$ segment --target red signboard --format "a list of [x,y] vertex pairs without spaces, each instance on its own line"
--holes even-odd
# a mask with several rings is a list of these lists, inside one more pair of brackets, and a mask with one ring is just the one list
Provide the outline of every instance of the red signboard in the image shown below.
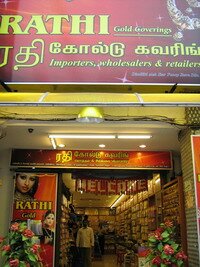
[[199,246],[199,254],[200,252],[200,136],[192,136],[192,140],[193,156],[193,158],[194,174],[196,193],[196,200],[197,218],[198,236]]
[[0,5],[0,65],[1,81],[24,83],[28,82],[35,83],[98,83],[103,84],[110,83],[114,84],[127,83],[133,84],[142,83],[159,83],[200,84],[199,60],[200,52],[200,14],[199,1],[195,0],[142,0],[138,1],[130,0],[121,1],[105,0],[98,1],[94,0],[42,0],[38,2],[34,0],[21,0],[11,1],[1,0]]
[[12,152],[11,165],[16,166],[42,166],[46,167],[53,166],[59,167],[78,168],[117,168],[121,169],[125,168],[130,169],[172,169],[172,164],[171,153],[167,151],[111,151],[89,150],[34,150],[18,149],[14,149]]
[[55,239],[56,208],[57,190],[57,178],[56,174],[48,174],[26,173],[20,173],[16,173],[15,182],[15,187],[13,207],[13,220],[26,221],[29,228],[35,233],[37,242],[41,245],[41,258],[43,266],[54,267]]

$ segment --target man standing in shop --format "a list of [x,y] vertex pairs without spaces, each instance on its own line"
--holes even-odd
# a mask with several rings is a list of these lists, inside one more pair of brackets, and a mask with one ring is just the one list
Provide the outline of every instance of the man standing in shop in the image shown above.
[[91,267],[92,263],[92,253],[94,245],[94,235],[93,230],[92,228],[88,226],[88,221],[84,220],[82,224],[82,227],[78,230],[76,242],[76,245],[79,250],[81,258],[81,267]]

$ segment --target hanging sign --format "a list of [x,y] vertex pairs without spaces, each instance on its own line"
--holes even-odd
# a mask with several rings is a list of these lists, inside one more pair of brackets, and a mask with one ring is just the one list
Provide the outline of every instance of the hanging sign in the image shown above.
[[8,82],[29,83],[65,83],[118,84],[127,83],[132,84],[145,83],[200,84],[199,60],[200,52],[200,5],[198,0],[142,0],[138,1],[130,0],[123,1],[103,0],[99,1],[94,0],[42,0],[38,2],[34,0],[23,0],[11,1],[1,0],[0,5],[0,63],[1,81]]
[[57,178],[56,174],[49,174],[27,173],[20,173],[16,173],[15,178],[15,186],[13,208],[13,214],[12,219],[19,221],[26,221],[28,226],[34,233],[37,239],[37,241],[41,246],[41,258],[43,266],[54,267],[55,240],[55,228],[56,216],[57,182]]
[[82,192],[99,194],[104,195],[118,195],[122,194],[133,195],[139,192],[146,191],[148,188],[148,184],[147,180],[140,180],[122,179],[124,180],[116,179],[90,179],[84,178],[82,179],[77,179],[75,185],[75,190],[78,192]]
[[200,252],[200,136],[193,136],[191,137],[192,141],[193,157],[194,179],[195,181],[196,201],[197,219],[198,236],[199,246],[199,254]]
[[48,167],[50,166],[74,168],[105,168],[138,169],[172,169],[172,162],[171,153],[167,151],[110,151],[88,150],[35,150],[17,149],[12,150],[11,165],[16,166],[43,166]]

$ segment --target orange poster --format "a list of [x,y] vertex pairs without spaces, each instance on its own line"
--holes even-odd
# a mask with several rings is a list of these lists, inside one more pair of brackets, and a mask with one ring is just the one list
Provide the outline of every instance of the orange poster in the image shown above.
[[13,208],[13,221],[26,221],[29,228],[35,233],[37,242],[41,245],[41,253],[42,263],[44,267],[54,267],[55,237],[56,206],[57,192],[57,174],[48,174],[28,173],[20,172],[15,174],[15,186]]

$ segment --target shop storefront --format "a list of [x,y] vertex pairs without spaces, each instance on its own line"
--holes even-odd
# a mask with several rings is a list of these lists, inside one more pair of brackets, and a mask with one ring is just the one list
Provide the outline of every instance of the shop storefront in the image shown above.
[[[153,231],[164,221],[173,221],[177,229],[177,239],[182,245],[183,249],[187,251],[182,177],[175,177],[171,175],[173,167],[171,153],[164,151],[155,152],[111,151],[82,151],[76,150],[72,151],[40,150],[28,150],[16,149],[12,151],[11,167],[16,169],[13,214],[13,220],[25,220],[36,235],[39,243],[45,251],[45,255],[41,254],[45,265],[49,259],[48,266],[58,266],[59,262],[63,266],[73,260],[70,254],[71,244],[75,244],[73,226],[81,222],[84,215],[89,215],[90,225],[98,235],[100,224],[104,231],[104,243],[103,252],[109,254],[118,254],[122,247],[130,251],[130,245],[134,251],[136,245],[141,248],[147,242],[149,233]],[[105,195],[107,198],[112,195],[117,195],[116,201],[109,207],[91,207],[89,201],[85,207],[74,207],[75,200],[73,195],[76,191],[82,194]],[[32,195],[23,193],[18,181],[28,178],[34,180],[32,184],[37,184],[37,191]],[[130,262],[137,264],[143,258],[138,256],[136,248]],[[53,218],[52,224],[45,228],[44,223],[46,215],[52,214]],[[74,182],[72,189],[66,186],[72,178]],[[102,257],[101,253],[95,248],[95,257]],[[70,207],[72,204],[74,208],[72,212]],[[96,169],[99,170],[98,178]],[[38,174],[38,170],[44,170]],[[111,172],[107,172],[110,168]],[[55,228],[55,220],[57,223]]]
[[[118,194],[126,192],[126,199],[112,210],[94,209],[79,209],[78,214],[90,214],[94,229],[101,218],[115,223],[117,233],[136,239],[145,240],[149,232],[164,218],[175,219],[180,226],[181,243],[188,255],[189,266],[199,266],[199,168],[198,163],[199,153],[195,138],[191,141],[191,137],[199,134],[200,75],[199,70],[199,1],[127,1],[125,5],[120,2],[101,2],[85,0],[58,1],[54,0],[49,4],[46,0],[41,0],[39,5],[34,1],[21,1],[1,1],[0,6],[0,69],[1,91],[0,96],[1,118],[0,139],[2,146],[0,158],[0,197],[3,204],[0,214],[3,219],[0,225],[1,232],[5,233],[11,217],[15,218],[22,215],[10,211],[14,186],[10,177],[19,171],[30,173],[38,173],[41,179],[40,191],[37,196],[44,205],[51,205],[43,210],[53,210],[55,219],[59,221],[59,226],[53,228],[55,235],[54,241],[59,243],[60,251],[55,250],[55,242],[51,254],[51,260],[57,263],[67,256],[65,240],[65,225],[67,218],[69,205],[72,201],[70,194],[63,184],[64,169],[89,168],[150,169],[159,171],[152,172],[147,184],[132,186],[136,178],[112,182],[104,177],[104,182],[94,182],[91,177],[74,177],[76,191],[87,191],[93,194]],[[169,161],[159,155],[153,163],[148,161],[144,163],[134,161],[135,155],[132,150],[123,155],[119,152],[115,158],[108,157],[98,158],[81,158],[80,154],[50,152],[45,156],[38,153],[32,162],[24,157],[20,164],[21,151],[10,165],[11,154],[13,159],[15,151],[11,152],[12,147],[3,145],[4,131],[8,124],[13,122],[19,125],[19,121],[23,119],[30,121],[30,130],[33,120],[45,122],[56,121],[74,121],[82,106],[91,106],[104,107],[105,119],[107,123],[128,120],[125,130],[136,121],[166,123],[180,128],[180,133],[177,134],[181,145],[180,152],[181,172],[174,176],[168,173],[173,167]],[[38,207],[30,207],[31,213],[23,212],[23,218],[29,220],[30,227],[40,228],[44,215]],[[42,188],[49,188],[51,179],[51,186],[55,189],[52,196],[47,196],[47,192]],[[112,251],[113,247],[106,246],[106,249]],[[77,132],[81,131],[82,127],[77,127]],[[34,219],[39,223],[34,226]],[[19,143],[14,145],[19,149]],[[51,233],[47,238],[52,239]],[[147,174],[143,172],[142,178]],[[107,156],[111,153],[108,149]]]

